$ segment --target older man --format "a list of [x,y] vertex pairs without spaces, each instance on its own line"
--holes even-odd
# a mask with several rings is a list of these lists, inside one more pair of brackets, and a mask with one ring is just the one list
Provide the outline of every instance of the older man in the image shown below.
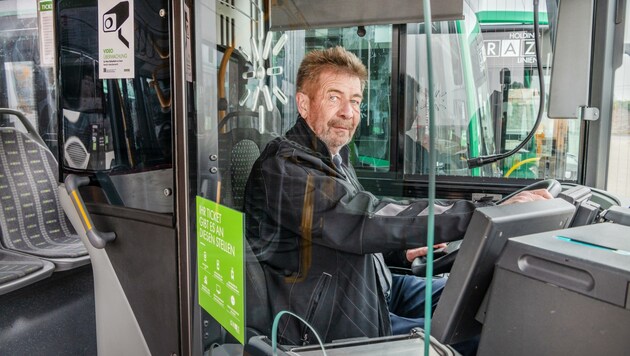
[[[413,276],[391,276],[383,261],[382,252],[406,251],[409,259],[423,253],[427,234],[427,200],[398,201],[378,198],[363,189],[348,159],[349,151],[347,147],[360,121],[360,105],[367,74],[365,67],[356,56],[340,47],[310,52],[306,55],[298,70],[296,100],[299,113],[296,124],[282,137],[270,142],[254,165],[246,187],[245,204],[247,239],[263,270],[268,292],[270,318],[285,309],[305,319],[325,342],[352,337],[373,337],[408,331],[411,326],[423,326],[425,279]],[[435,208],[435,242],[440,243],[462,238],[476,205],[470,201],[437,201]],[[280,321],[278,333],[282,342],[292,344],[309,344],[315,340],[311,330],[296,318],[285,315]],[[271,321],[251,314],[247,323],[268,332]],[[549,198],[547,191],[520,194],[514,201],[523,201]],[[437,297],[446,281],[438,278],[433,288]]]

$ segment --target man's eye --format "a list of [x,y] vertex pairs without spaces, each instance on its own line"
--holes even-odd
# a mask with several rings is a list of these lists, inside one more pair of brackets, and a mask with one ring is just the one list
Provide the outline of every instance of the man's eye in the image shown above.
[[330,95],[329,100],[332,102],[337,102],[339,101],[339,97],[337,96],[333,96],[335,95],[331,96]]
[[356,107],[360,106],[360,101],[358,100],[351,100],[351,104],[354,106],[358,106]]

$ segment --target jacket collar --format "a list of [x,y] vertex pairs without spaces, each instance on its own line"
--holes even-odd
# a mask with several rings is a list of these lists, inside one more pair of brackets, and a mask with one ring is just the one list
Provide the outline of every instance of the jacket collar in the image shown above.
[[[286,134],[286,138],[306,147],[307,148],[316,152],[325,157],[329,157],[329,162],[332,158],[332,156],[326,145],[316,135],[306,122],[305,119],[299,115],[295,124]],[[348,165],[349,151],[348,145],[346,145],[341,148],[339,153],[344,164]]]

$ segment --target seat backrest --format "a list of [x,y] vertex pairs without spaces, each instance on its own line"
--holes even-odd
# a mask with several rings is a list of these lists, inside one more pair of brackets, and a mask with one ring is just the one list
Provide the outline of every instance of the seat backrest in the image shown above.
[[[259,156],[267,142],[273,139],[271,135],[260,132],[258,128],[258,113],[254,112],[247,111],[243,112],[234,112],[226,115],[219,125],[219,149],[219,153],[221,180],[221,203],[242,210],[244,202],[244,193],[246,184],[251,170],[254,163]],[[229,127],[232,120],[243,126],[233,127]],[[249,127],[244,127],[243,123],[249,123]]]
[[87,251],[67,219],[61,207],[58,196],[58,169],[57,162],[49,149],[32,135],[10,127],[1,127],[0,132],[0,240],[5,248],[49,259],[81,259],[75,264],[70,260],[64,261],[64,267],[69,268],[89,262]]
[[[234,145],[231,151],[230,174],[231,192],[234,206],[242,209],[244,202],[244,193],[246,184],[253,165],[260,155],[262,148],[263,135],[257,133],[257,131],[251,132],[248,128],[246,134],[240,132]],[[236,129],[240,131],[244,129]]]
[[[221,178],[221,203],[243,211],[245,187],[253,165],[266,145],[274,136],[259,131],[259,117],[257,112],[245,112],[234,112],[226,115],[219,125],[219,154]],[[245,239],[246,279],[247,338],[258,335],[271,335],[271,319],[265,274],[262,267]]]

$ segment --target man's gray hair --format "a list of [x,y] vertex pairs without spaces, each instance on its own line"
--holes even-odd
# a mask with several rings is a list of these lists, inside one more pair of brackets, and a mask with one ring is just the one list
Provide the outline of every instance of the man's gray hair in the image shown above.
[[311,88],[305,88],[311,85],[316,84],[321,73],[326,70],[331,70],[338,73],[358,77],[361,83],[361,89],[364,89],[367,78],[367,69],[360,59],[353,53],[348,51],[340,46],[330,48],[311,51],[305,56],[300,65],[297,76],[297,91],[305,93]]

